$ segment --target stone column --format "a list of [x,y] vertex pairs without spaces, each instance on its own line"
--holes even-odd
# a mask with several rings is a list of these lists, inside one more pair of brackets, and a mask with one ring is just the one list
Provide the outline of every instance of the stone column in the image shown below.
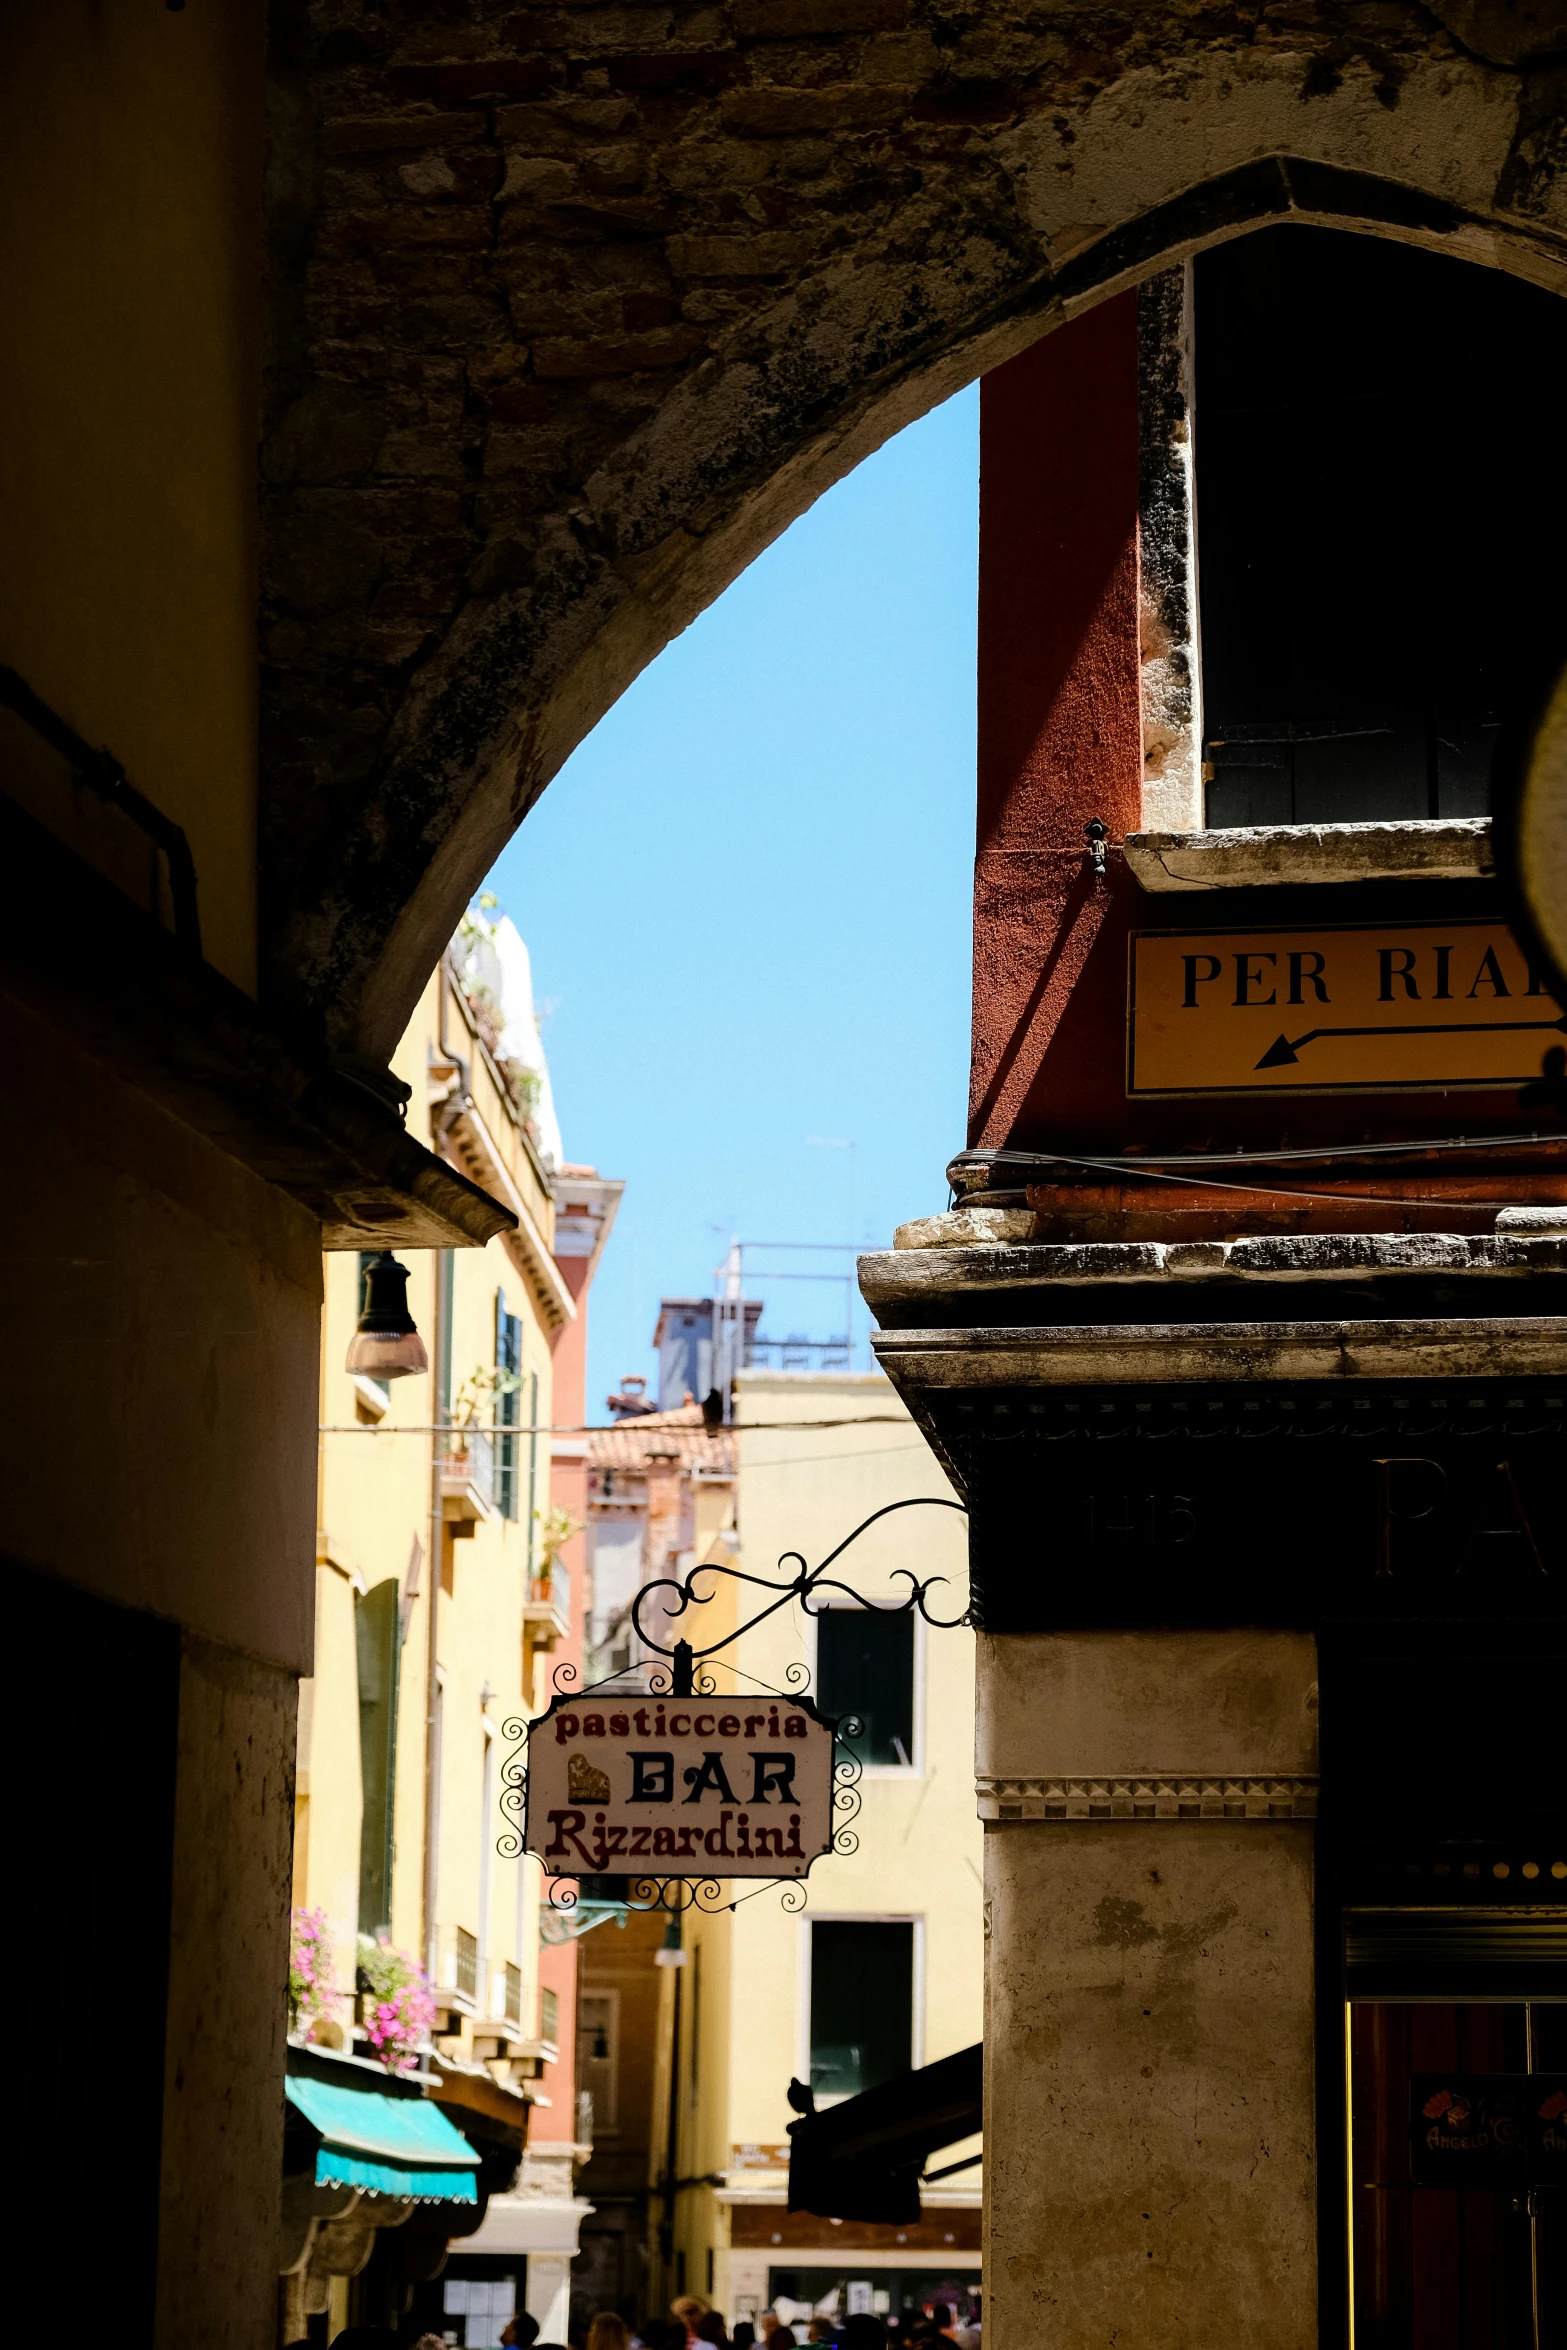
[[1313,1834],[1317,1780],[1315,1641],[1305,1633],[1243,1630],[980,1637],[978,1670],[978,1795],[986,1827],[987,2350],[1217,2350],[1316,2350]]

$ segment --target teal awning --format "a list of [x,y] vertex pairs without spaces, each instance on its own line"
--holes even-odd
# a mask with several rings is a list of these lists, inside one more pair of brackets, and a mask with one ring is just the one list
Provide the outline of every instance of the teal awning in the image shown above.
[[404,2198],[474,2204],[478,2200],[474,2175],[481,2159],[466,2139],[432,2103],[290,2075],[284,2082],[288,2099],[323,2138],[316,2157],[316,2182]]

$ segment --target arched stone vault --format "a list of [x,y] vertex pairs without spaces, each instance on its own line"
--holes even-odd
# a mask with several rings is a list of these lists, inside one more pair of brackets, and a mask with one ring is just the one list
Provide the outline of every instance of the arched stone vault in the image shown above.
[[265,489],[263,859],[273,1001],[321,1025],[337,1049],[386,1053],[469,893],[563,759],[646,662],[823,490],[904,423],[1081,308],[1208,242],[1284,215],[1404,237],[1567,289],[1567,0],[1115,9],[1039,0],[746,0],[520,7],[486,0],[281,0],[273,35],[272,362],[262,466]]

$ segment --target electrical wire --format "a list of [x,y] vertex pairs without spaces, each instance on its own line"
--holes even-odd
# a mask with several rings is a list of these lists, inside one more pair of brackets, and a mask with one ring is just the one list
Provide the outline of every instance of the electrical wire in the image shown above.
[[[553,1435],[592,1436],[636,1428],[648,1414],[615,1423],[571,1425],[483,1423],[426,1425],[369,1421],[341,1424],[318,1424],[318,1433],[445,1435],[476,1433],[491,1437]],[[764,1432],[784,1433],[876,1425],[894,1427],[906,1425],[905,1414],[880,1413],[830,1419],[727,1423],[715,1429],[665,1425],[648,1428],[648,1437],[697,1435],[717,1436]]]
[[[1454,1152],[1493,1149],[1502,1144],[1546,1146],[1567,1141],[1567,1137],[1532,1134],[1526,1137],[1447,1138],[1427,1143],[1380,1143],[1290,1151],[1089,1157],[1058,1152],[1041,1154],[1001,1151],[986,1154],[979,1164],[1042,1168],[1066,1166],[1122,1177],[1133,1176],[1196,1188],[1234,1192],[1251,1196],[1351,1204],[1429,1206],[1450,1206],[1456,1204],[1440,1197],[1386,1193],[1374,1195],[1323,1191],[1278,1184],[1227,1182],[1216,1176],[1184,1175],[1171,1171],[1177,1167],[1263,1166],[1428,1151]],[[984,1191],[964,1194],[964,1206],[984,1206]]]
[[1504,1147],[1567,1145],[1567,1134],[1543,1135],[1533,1130],[1527,1134],[1449,1137],[1255,1151],[1106,1154],[1090,1158],[1075,1157],[1065,1152],[1024,1152],[1004,1148],[958,1153],[951,1166],[1012,1164],[1044,1168],[1056,1164],[1137,1168],[1231,1164],[1274,1164],[1382,1155],[1410,1155],[1423,1152],[1486,1150]]
[[[1121,1162],[1083,1159],[1067,1162],[1091,1170],[1109,1173],[1145,1172],[1151,1179],[1186,1187],[1241,1194],[1251,1198],[1295,1199],[1340,1204],[1368,1204],[1384,1207],[1397,1206],[1450,1207],[1458,1204],[1441,1197],[1389,1193],[1361,1194],[1344,1191],[1328,1192],[1278,1184],[1227,1182],[1217,1177],[1181,1176],[1163,1168],[1139,1170],[1127,1167]],[[983,1204],[983,1193],[964,1204]]]

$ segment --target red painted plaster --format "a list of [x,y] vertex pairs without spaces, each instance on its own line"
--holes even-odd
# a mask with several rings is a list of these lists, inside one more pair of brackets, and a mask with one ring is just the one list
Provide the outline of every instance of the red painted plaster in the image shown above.
[[992,1146],[1010,1138],[1046,1073],[1063,1016],[1113,899],[1085,854],[1084,825],[1097,815],[1118,839],[1138,821],[1141,759],[1137,593],[1137,405],[1135,296],[1104,304],[985,378],[982,387],[978,773],[971,1141]]
[[[1520,1113],[1516,1092],[1266,1095],[1129,1101],[1125,1089],[1128,934],[1134,930],[1504,915],[1494,884],[1368,884],[1355,888],[1145,896],[1116,845],[1139,824],[1142,755],[1137,594],[1137,387],[1135,295],[1106,302],[982,380],[976,852],[970,1146],[1047,1151],[1240,1148],[1517,1131],[1538,1121]],[[1107,875],[1095,879],[1083,829],[1097,815],[1110,832]],[[1422,1188],[1436,1203],[1450,1188],[1435,1165]],[[1259,1202],[1242,1198],[1236,1208],[1256,1219]]]

